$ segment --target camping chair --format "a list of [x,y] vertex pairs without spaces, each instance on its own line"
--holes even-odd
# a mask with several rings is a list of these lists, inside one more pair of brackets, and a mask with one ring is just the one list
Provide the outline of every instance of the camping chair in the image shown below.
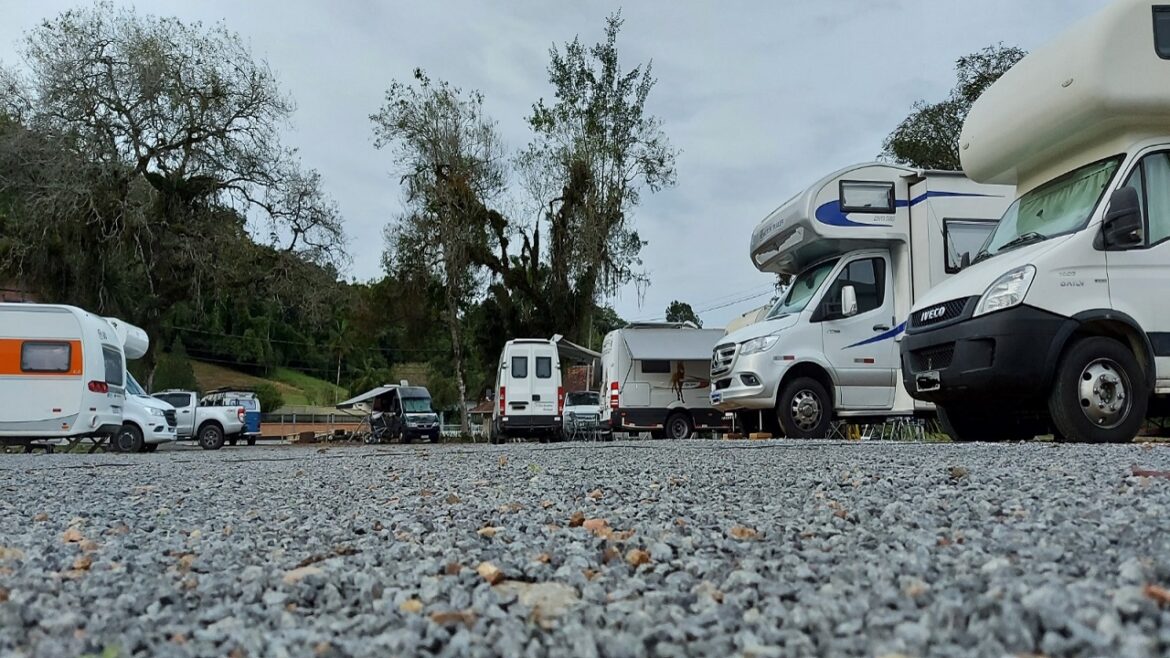
[[392,438],[389,420],[390,414],[382,412],[372,412],[369,417],[371,430],[370,438],[366,441],[369,443],[385,443],[387,439]]
[[566,420],[567,439],[572,440],[596,441],[601,439],[600,416],[596,413],[581,413],[571,412]]

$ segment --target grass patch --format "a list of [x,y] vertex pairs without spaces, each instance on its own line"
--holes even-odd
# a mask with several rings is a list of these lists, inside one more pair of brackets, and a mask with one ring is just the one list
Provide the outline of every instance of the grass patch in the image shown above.
[[285,404],[290,406],[331,405],[348,397],[347,390],[335,386],[331,383],[287,368],[278,368],[267,378],[245,374],[220,365],[191,360],[191,364],[201,392],[219,388],[253,388],[262,383],[267,383],[276,387],[280,392]]
[[305,404],[317,406],[327,406],[335,404],[349,397],[348,391],[331,383],[294,370],[283,368],[276,368],[269,377],[275,383],[284,385],[298,390],[305,402],[295,402],[286,393],[285,398],[286,404]]

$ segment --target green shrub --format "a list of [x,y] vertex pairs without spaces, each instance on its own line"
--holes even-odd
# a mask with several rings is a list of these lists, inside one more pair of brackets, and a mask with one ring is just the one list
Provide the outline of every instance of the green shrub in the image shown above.
[[176,337],[170,351],[160,355],[154,374],[153,382],[151,387],[152,391],[158,391],[172,389],[198,391],[198,384],[194,372],[184,347],[180,339]]
[[275,385],[265,382],[256,385],[254,389],[262,411],[265,413],[270,413],[283,406],[285,402],[283,395]]

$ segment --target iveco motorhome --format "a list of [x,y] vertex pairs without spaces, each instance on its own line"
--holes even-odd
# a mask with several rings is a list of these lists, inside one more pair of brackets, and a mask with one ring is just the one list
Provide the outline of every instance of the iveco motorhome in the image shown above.
[[0,442],[28,442],[35,439],[113,436],[121,426],[125,401],[125,362],[122,342],[105,319],[75,307],[58,305],[13,303],[0,305],[0,413]]
[[896,337],[900,335],[913,300],[959,269],[983,241],[1014,194],[1011,186],[974,184],[960,173],[923,171],[877,163],[855,165],[826,176],[769,215],[752,234],[751,258],[760,271],[793,275],[789,288],[762,321],[730,334],[717,344],[711,365],[711,401],[718,409],[735,410],[749,429],[757,418],[791,437],[825,437],[832,417],[880,417],[929,410],[929,405],[916,405],[900,384]]
[[1170,5],[1144,0],[1118,0],[1040,50],[1034,51],[992,85],[972,108],[961,133],[960,152],[964,169],[974,180],[1017,185],[1018,197],[970,267],[917,302],[902,347],[905,386],[919,399],[936,402],[947,433],[959,440],[1018,439],[1052,431],[1058,440],[1127,441],[1134,437],[1147,413],[1165,415],[1170,386],[1170,116]]

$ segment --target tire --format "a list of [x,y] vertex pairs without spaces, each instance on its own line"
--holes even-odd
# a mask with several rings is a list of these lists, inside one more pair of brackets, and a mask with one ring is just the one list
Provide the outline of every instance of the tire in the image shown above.
[[142,433],[135,425],[127,423],[122,425],[120,429],[111,439],[111,446],[115,452],[126,453],[137,453],[143,451],[144,441]]
[[1075,342],[1064,354],[1058,366],[1048,400],[1048,406],[1056,433],[1069,442],[1106,443],[1131,442],[1140,430],[1147,411],[1149,394],[1145,374],[1133,353],[1123,344],[1111,338],[1089,337]]
[[248,446],[255,446],[257,441],[258,440],[254,437],[250,437],[246,439],[246,442]]
[[674,440],[684,440],[689,438],[693,435],[694,429],[693,424],[689,416],[683,412],[675,412],[668,417],[665,426],[665,432],[667,437]]
[[143,448],[143,452],[148,453],[152,453],[156,452],[160,444],[154,443],[144,443]]
[[806,439],[813,438],[823,438],[828,435],[833,410],[833,406],[827,391],[817,380],[807,377],[798,377],[786,385],[779,396],[775,415],[785,437]]
[[218,425],[214,423],[207,423],[199,428],[197,439],[199,446],[205,450],[218,450],[223,447],[225,440],[224,434],[222,428]]

